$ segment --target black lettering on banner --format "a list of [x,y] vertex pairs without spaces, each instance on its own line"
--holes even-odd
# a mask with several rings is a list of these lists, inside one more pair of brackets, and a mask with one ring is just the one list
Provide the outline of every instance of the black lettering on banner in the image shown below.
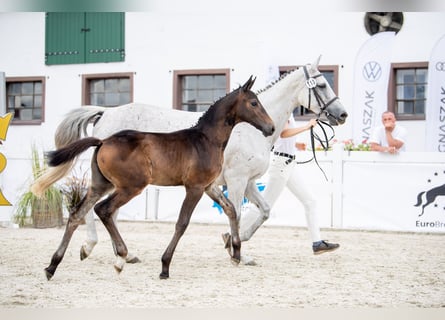
[[366,126],[362,130],[362,139],[366,140],[367,139],[368,139],[370,135],[370,131],[372,123],[372,120],[374,109],[372,104],[374,103],[374,97],[375,91],[370,92],[366,91],[365,92],[365,107],[363,113],[363,115],[362,124]]

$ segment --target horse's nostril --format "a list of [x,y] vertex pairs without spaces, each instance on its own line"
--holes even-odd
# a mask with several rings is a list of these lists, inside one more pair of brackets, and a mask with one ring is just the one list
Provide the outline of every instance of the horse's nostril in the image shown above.
[[345,112],[341,114],[340,117],[342,119],[346,119],[348,117],[348,113],[346,112]]

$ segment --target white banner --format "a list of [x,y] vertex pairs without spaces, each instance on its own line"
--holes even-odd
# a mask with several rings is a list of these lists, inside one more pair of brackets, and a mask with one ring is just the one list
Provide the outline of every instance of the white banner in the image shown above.
[[353,139],[355,143],[361,143],[369,138],[373,127],[380,124],[381,114],[387,110],[387,94],[390,71],[391,55],[395,36],[395,32],[382,32],[374,35],[362,45],[356,58],[354,69],[353,115]]
[[426,115],[426,141],[427,151],[436,152],[445,152],[445,34],[439,40],[434,47],[430,57],[428,69],[428,85],[426,107],[425,113]]

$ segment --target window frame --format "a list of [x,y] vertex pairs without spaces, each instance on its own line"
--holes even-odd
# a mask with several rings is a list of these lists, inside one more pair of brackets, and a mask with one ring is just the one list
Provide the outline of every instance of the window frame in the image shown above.
[[8,94],[7,90],[8,86],[8,83],[21,82],[21,83],[26,82],[35,82],[40,81],[42,86],[42,100],[41,115],[41,119],[25,120],[16,119],[15,114],[11,121],[11,125],[40,125],[45,122],[45,117],[46,85],[46,78],[43,76],[25,76],[21,77],[5,77],[6,87],[6,92],[5,96],[6,102],[6,112],[8,112]]
[[[334,84],[332,88],[332,89],[337,97],[338,96],[339,86],[339,65],[319,65],[317,69],[321,72],[333,72]],[[283,73],[288,72],[292,70],[301,68],[304,65],[290,65],[288,66],[279,66],[279,71],[280,75]],[[302,115],[298,114],[295,118],[297,119],[295,120],[307,120],[312,119],[311,113],[309,113]],[[295,111],[294,114],[295,116]]]
[[224,75],[226,78],[226,94],[230,92],[230,68],[222,68],[218,69],[200,69],[178,70],[173,70],[173,108],[179,110],[184,110],[181,108],[182,102],[182,83],[181,79],[183,76],[202,75]]
[[[90,80],[105,79],[124,78],[128,78],[130,81],[130,103],[134,102],[134,72],[127,72],[123,73],[108,73],[86,74],[82,74],[82,82],[81,105],[91,105],[90,94],[89,84]],[[110,106],[104,106],[107,107],[112,107]]]
[[[425,116],[427,104],[425,102],[425,113],[422,115],[406,115],[397,113],[396,109],[397,87],[396,82],[397,79],[396,74],[398,70],[407,69],[421,69],[425,68],[428,72],[428,62],[424,61],[418,62],[395,63],[391,63],[391,67],[389,80],[388,93],[388,100],[387,104],[388,106],[388,110],[394,113],[397,120],[407,121],[408,120],[426,120]],[[426,83],[426,90],[428,90],[428,83]],[[425,99],[426,102],[426,96]]]

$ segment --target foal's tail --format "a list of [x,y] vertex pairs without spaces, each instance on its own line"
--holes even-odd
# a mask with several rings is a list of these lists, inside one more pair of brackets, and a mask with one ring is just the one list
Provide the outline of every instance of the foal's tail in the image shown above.
[[[59,125],[56,130],[55,137],[55,145],[58,150],[82,138],[82,133],[87,137],[87,128],[90,123],[96,123],[101,117],[106,108],[97,106],[82,106],[84,107],[74,109],[68,113],[64,120]],[[31,191],[38,196],[42,196],[44,191],[57,181],[63,178],[73,167],[75,163],[75,159],[73,159],[57,166],[48,168],[39,179],[37,179],[31,188]]]
[[94,146],[98,146],[102,145],[102,140],[94,137],[88,137],[83,139],[76,141],[63,148],[53,151],[47,153],[48,164],[51,168],[36,180],[34,184],[32,185],[31,190],[36,196],[41,197],[46,189],[55,182],[61,178],[50,169],[60,166],[64,166],[68,165],[70,168],[72,163],[76,158],[78,156],[89,148]]

